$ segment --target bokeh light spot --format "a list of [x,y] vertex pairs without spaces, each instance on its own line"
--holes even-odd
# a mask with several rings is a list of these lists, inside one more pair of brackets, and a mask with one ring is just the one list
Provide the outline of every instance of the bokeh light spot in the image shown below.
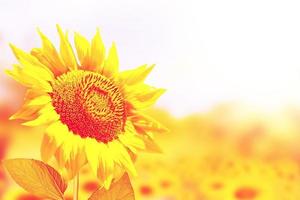
[[257,197],[258,195],[258,191],[256,189],[249,187],[240,187],[242,188],[238,188],[235,192],[235,195],[236,199],[243,200],[251,200]]
[[94,181],[89,181],[85,183],[84,182],[83,189],[88,192],[93,192],[99,188],[99,186],[98,182]]
[[149,186],[148,185],[144,185],[140,187],[140,193],[143,195],[147,196],[152,194],[153,193],[153,189]]

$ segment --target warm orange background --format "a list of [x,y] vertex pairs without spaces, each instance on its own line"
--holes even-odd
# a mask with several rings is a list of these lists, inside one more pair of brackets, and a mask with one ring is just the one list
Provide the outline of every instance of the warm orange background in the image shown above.
[[[96,27],[100,27],[104,41],[108,47],[113,40],[117,43],[120,60],[121,69],[128,69],[145,63],[158,64],[146,82],[168,89],[167,93],[158,101],[157,107],[148,112],[169,128],[170,132],[156,137],[164,152],[162,155],[141,153],[136,164],[139,175],[133,182],[137,198],[148,200],[300,200],[300,194],[300,26],[300,4],[296,1],[272,1],[264,0],[247,2],[230,0],[196,1],[191,0],[183,1],[111,1],[14,1],[2,0],[0,6],[0,159],[22,157],[39,159],[39,151],[43,128],[30,128],[21,126],[19,121],[8,121],[8,117],[17,110],[23,99],[24,89],[4,74],[2,69],[9,68],[15,61],[8,46],[9,41],[26,50],[41,45],[36,30],[37,26],[57,44],[56,23],[69,30],[72,37],[72,31],[77,31],[89,37],[94,33]],[[28,194],[15,184],[0,167],[0,199],[34,200],[38,198]],[[81,177],[81,199],[85,199],[98,185],[85,168]]]

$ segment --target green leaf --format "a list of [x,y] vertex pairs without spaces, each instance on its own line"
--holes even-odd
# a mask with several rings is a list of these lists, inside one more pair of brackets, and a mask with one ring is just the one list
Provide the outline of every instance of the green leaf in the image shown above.
[[3,161],[3,164],[8,171],[11,176],[15,181],[19,185],[29,192],[35,195],[55,200],[60,200],[64,199],[63,194],[68,186],[61,176],[55,169],[41,161],[36,160],[32,159],[10,159]]
[[90,200],[135,200],[135,196],[134,193],[128,174],[124,174],[122,178],[116,182],[112,184],[109,190],[107,190],[103,188],[98,189],[97,191],[93,193],[89,199]]

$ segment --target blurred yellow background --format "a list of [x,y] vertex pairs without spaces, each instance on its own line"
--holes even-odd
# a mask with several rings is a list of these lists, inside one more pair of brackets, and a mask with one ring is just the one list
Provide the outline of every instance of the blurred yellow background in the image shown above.
[[[3,70],[10,67],[15,61],[7,43],[11,42],[25,50],[41,45],[36,32],[37,26],[57,43],[55,24],[58,23],[69,30],[72,37],[73,31],[79,31],[84,35],[91,36],[99,26],[106,45],[115,40],[118,48],[121,69],[131,68],[146,63],[155,63],[156,67],[147,82],[164,88],[168,90],[149,113],[170,129],[169,133],[156,136],[164,154],[151,154],[141,153],[136,162],[139,176],[133,180],[136,195],[138,199],[149,200],[300,200],[300,29],[300,3],[296,1],[283,1],[255,0],[250,2],[233,0],[225,1],[218,0],[206,1],[187,0],[141,1],[84,1],[80,0],[68,1],[43,1],[27,0],[16,1],[0,0],[0,159],[22,157],[40,159],[39,152],[43,128],[30,128],[21,126],[19,121],[8,121],[8,117],[17,110],[23,100],[24,90],[4,74]],[[35,200],[39,198],[28,194],[11,180],[1,167],[0,169],[0,199],[9,200]],[[96,180],[92,178],[87,170],[83,169],[80,188],[81,192],[80,199],[86,199],[92,191],[98,187]]]

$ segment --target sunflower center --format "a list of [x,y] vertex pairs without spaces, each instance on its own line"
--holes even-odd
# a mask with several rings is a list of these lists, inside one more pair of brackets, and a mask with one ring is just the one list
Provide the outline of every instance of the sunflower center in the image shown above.
[[52,99],[52,103],[56,111],[60,116],[61,122],[68,126],[69,129],[75,134],[79,135],[83,138],[89,137],[94,138],[98,141],[106,143],[117,138],[118,133],[123,130],[126,118],[126,114],[124,104],[124,100],[119,89],[112,81],[98,73],[79,70],[69,72],[58,77],[52,85],[53,90],[50,94]]

